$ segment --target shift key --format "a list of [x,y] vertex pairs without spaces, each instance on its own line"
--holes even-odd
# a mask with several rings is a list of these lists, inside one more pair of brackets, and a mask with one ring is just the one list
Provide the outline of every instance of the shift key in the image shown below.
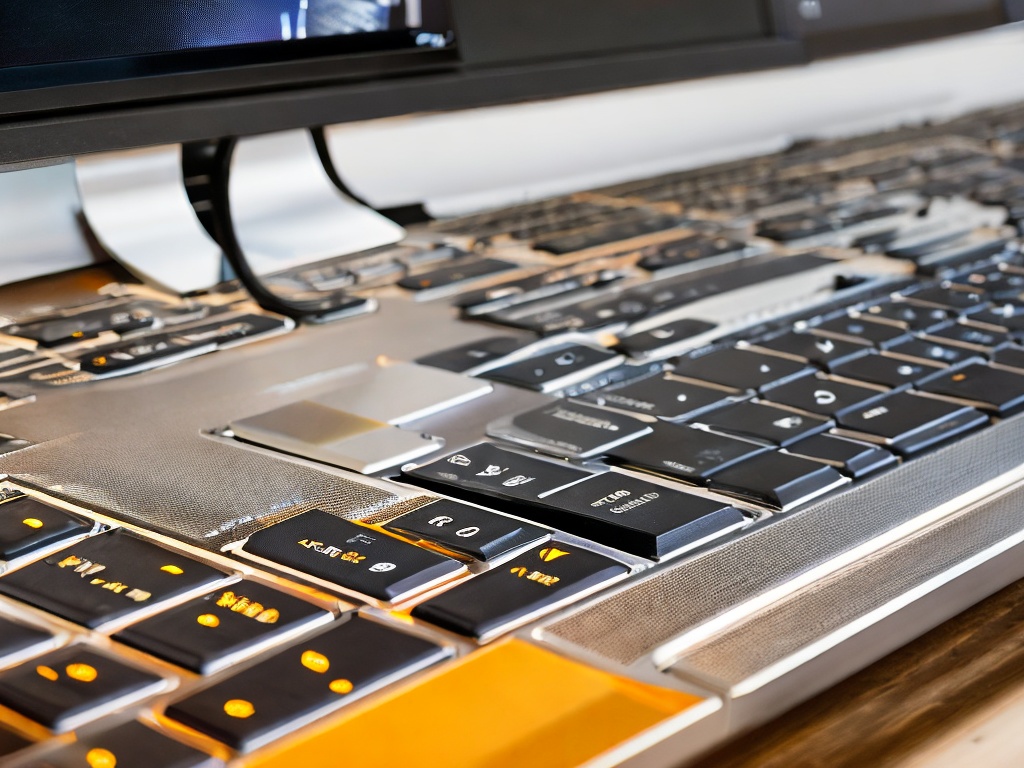
[[611,558],[573,546],[557,543],[548,543],[524,553],[505,564],[461,584],[417,606],[411,613],[415,617],[460,634],[486,640],[501,631],[523,623],[607,584],[629,572],[626,565]]

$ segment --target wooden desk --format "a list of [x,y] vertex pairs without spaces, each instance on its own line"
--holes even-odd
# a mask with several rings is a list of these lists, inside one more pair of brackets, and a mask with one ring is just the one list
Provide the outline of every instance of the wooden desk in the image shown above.
[[1018,582],[769,724],[704,758],[697,764],[698,768],[796,768],[813,767],[986,768],[1024,765],[1024,582]]

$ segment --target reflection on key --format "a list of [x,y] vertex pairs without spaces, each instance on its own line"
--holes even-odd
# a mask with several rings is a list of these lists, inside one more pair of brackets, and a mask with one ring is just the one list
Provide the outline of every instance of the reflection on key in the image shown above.
[[190,558],[142,540],[122,530],[115,530],[80,542],[47,558],[0,577],[0,592],[87,627],[94,628],[106,622],[122,618],[160,602],[212,584],[225,577],[224,573]]
[[455,560],[416,546],[390,535],[343,519],[319,510],[311,510],[253,534],[244,545],[244,552],[383,602],[397,602],[465,572],[465,566]]
[[166,713],[168,717],[241,751],[248,751],[286,732],[296,721],[331,711],[389,679],[408,674],[443,660],[449,653],[438,645],[361,618],[351,618],[314,637],[305,639],[237,674],[192,694],[168,707]]
[[580,548],[559,543],[548,543],[523,553],[497,568],[477,576],[415,607],[411,615],[460,634],[486,639],[504,628],[527,620],[627,573],[629,568],[618,561]]
[[330,612],[256,582],[242,581],[128,627],[115,635],[115,639],[200,674],[209,674],[236,660],[240,654],[251,652],[281,636],[303,628],[310,628],[331,619]]
[[98,718],[115,706],[125,703],[126,699],[140,699],[162,688],[165,683],[160,677],[125,664],[106,654],[82,645],[76,645],[49,654],[0,674],[0,703],[57,732],[76,728],[80,723]]

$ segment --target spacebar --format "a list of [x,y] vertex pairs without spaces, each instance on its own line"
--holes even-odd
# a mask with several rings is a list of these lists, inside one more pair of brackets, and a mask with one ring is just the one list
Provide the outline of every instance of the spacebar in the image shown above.
[[939,507],[969,494],[978,486],[1015,470],[1024,460],[1024,418],[1018,415],[813,505],[793,512],[677,564],[653,569],[648,575],[544,628],[546,634],[628,666],[653,653],[655,660],[670,660],[679,652],[761,609],[771,600],[779,599],[847,564],[844,555],[859,547],[858,558],[887,546],[945,511]]

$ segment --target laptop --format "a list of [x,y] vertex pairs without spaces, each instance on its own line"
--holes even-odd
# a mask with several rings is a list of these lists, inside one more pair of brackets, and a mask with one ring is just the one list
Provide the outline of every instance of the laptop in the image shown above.
[[680,766],[780,715],[1024,575],[1020,561],[1024,388],[1024,107],[1024,89],[1008,75],[1019,57],[1024,9],[1016,0],[724,2],[325,0],[109,5],[51,0],[0,12],[0,152],[5,281],[0,296],[0,764],[14,766],[658,766]]

